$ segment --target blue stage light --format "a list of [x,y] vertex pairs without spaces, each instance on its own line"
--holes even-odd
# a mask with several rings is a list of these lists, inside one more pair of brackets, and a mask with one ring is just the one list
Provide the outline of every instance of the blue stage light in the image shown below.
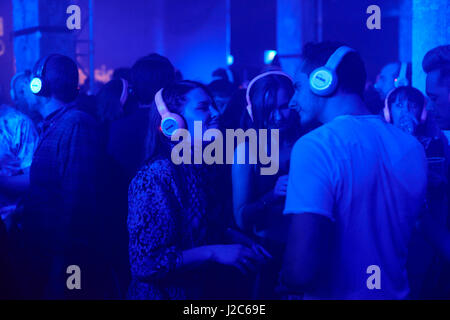
[[228,55],[227,58],[227,65],[232,65],[234,62],[234,57],[232,55]]
[[275,50],[265,50],[264,53],[264,62],[265,64],[269,64],[272,63],[272,62],[275,57],[277,53],[277,51]]
[[30,84],[30,88],[33,93],[36,94],[40,92],[42,88],[42,82],[40,78],[34,77],[36,78],[33,78]]

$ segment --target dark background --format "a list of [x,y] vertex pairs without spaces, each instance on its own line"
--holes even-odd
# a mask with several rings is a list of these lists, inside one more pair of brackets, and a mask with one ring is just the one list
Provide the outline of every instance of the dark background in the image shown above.
[[[226,17],[227,0],[94,0],[94,23],[95,65],[99,79],[106,80],[114,68],[131,65],[138,57],[151,52],[158,52],[169,57],[186,78],[207,82],[211,81],[211,72],[218,67],[226,67],[227,46],[234,58],[233,68],[241,72],[247,69],[249,78],[264,67],[263,58],[264,50],[277,50],[277,0],[229,0],[231,41],[228,46],[226,39],[227,22]],[[339,0],[323,0],[322,17],[322,40],[337,40],[342,41],[355,48],[361,53],[368,69],[369,80],[373,81],[381,67],[388,62],[398,60],[398,11],[399,1]],[[2,94],[9,94],[9,81],[15,70],[15,63],[13,45],[13,23],[12,0],[0,0],[0,15],[3,19],[3,34],[0,38],[7,50],[0,57],[0,89]],[[77,61],[86,74],[88,70],[87,46],[88,30],[87,0],[72,1],[81,7],[82,23],[82,30],[77,33]],[[366,9],[371,3],[381,7],[382,30],[367,30],[366,25]]]

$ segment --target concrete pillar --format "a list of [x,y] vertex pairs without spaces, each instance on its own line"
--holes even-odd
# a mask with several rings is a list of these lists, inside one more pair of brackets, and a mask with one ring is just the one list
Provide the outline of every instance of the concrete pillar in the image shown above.
[[151,2],[152,7],[154,26],[154,31],[156,52],[162,55],[165,55],[164,37],[165,25],[164,12],[165,14],[165,7],[164,0],[155,0]]
[[414,86],[425,92],[425,74],[422,68],[422,60],[427,51],[437,46],[450,43],[450,20],[447,18],[450,17],[450,8],[448,0],[435,0],[431,1],[417,0],[413,0],[412,13],[412,57],[413,77],[412,81]]
[[277,0],[277,51],[280,57],[282,68],[289,74],[293,75],[299,65],[299,58],[304,44],[311,41],[318,41],[317,20],[317,1],[287,0]]
[[[73,3],[68,0],[13,0],[13,19],[15,62],[17,71],[22,71],[26,69],[31,69],[35,63],[41,56],[52,53],[60,53],[75,58],[75,32],[67,29],[66,21],[69,16],[66,12],[68,6]],[[82,17],[88,13],[81,12]]]
[[398,46],[398,53],[399,61],[404,62],[411,62],[412,56],[412,0],[401,0],[399,7],[399,18],[398,37],[399,41]]

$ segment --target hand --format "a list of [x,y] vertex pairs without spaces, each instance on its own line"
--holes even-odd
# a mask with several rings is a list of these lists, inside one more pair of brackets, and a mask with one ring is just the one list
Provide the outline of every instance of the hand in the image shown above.
[[266,259],[271,259],[273,258],[271,254],[267,251],[260,245],[256,243],[254,243],[252,247],[253,251],[258,254],[262,256]]
[[288,175],[284,175],[279,177],[273,190],[274,196],[279,197],[286,196],[288,180]]
[[255,271],[258,265],[264,262],[265,258],[260,254],[253,250],[245,246],[238,244],[232,244],[230,245],[215,245],[209,246],[211,251],[211,260],[221,264],[235,267],[240,270],[243,274],[247,274],[250,271]]

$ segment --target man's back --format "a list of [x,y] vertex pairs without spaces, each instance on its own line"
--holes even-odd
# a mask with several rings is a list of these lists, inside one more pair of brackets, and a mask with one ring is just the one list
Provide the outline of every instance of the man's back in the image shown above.
[[100,166],[100,150],[96,123],[89,115],[72,107],[57,110],[44,121],[45,128],[33,158],[30,175],[30,191],[28,199],[32,204],[28,205],[28,209],[44,215],[56,215],[63,220],[54,218],[44,219],[38,214],[33,215],[36,220],[31,224],[35,230],[39,226],[45,228],[65,230],[67,236],[67,231],[64,227],[76,223],[78,228],[87,224],[85,219],[96,210],[96,196],[99,192],[98,183],[98,174]]
[[[44,120],[44,129],[34,156],[30,172],[30,190],[24,202],[23,229],[24,255],[34,269],[24,271],[28,277],[35,279],[26,294],[28,298],[65,298],[78,296],[88,297],[101,289],[101,279],[96,272],[109,262],[103,260],[100,241],[105,236],[104,229],[100,233],[101,216],[102,212],[97,199],[101,196],[100,176],[102,159],[97,124],[90,115],[73,107],[67,107],[55,111]],[[65,285],[65,269],[72,264],[80,266],[89,280],[82,291],[68,290]],[[109,268],[105,267],[102,271],[107,277]]]
[[109,134],[109,139],[108,152],[120,166],[127,177],[128,181],[132,179],[143,164],[146,156],[146,139],[149,128],[149,116],[150,108],[139,108],[131,114],[112,123]]
[[[426,182],[426,161],[423,149],[417,140],[391,125],[387,124],[378,116],[340,116],[301,138],[293,149],[289,186],[285,213],[295,213],[308,212],[322,214],[335,222],[336,230],[332,263],[329,270],[329,278],[323,278],[316,292],[307,294],[305,298],[369,299],[386,298],[399,299],[406,298],[409,292],[405,267],[409,238],[422,203]],[[380,268],[381,290],[370,289],[367,281],[373,271],[368,273],[368,267],[374,265]]]

